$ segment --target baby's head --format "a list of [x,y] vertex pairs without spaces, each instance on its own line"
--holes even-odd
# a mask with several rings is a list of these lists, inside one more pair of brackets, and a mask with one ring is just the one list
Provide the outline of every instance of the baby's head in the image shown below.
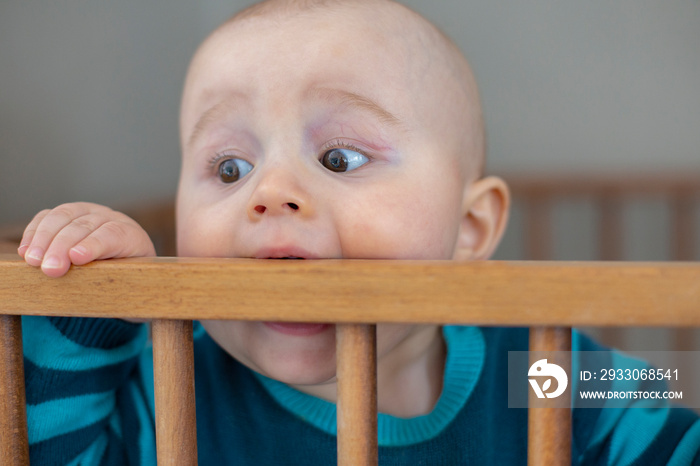
[[[498,178],[481,178],[485,147],[478,92],[468,64],[452,42],[422,17],[397,3],[382,0],[316,1],[268,1],[243,11],[214,32],[197,51],[187,77],[182,104],[180,128],[183,157],[177,209],[178,253],[187,256],[270,258],[485,259],[493,252],[503,231],[508,207],[507,188]],[[298,384],[324,382],[335,375],[332,327],[284,328],[257,323],[206,324],[219,344],[244,363],[272,377]],[[402,340],[428,330],[419,326],[387,326],[379,335],[380,370],[382,352],[389,352]],[[232,283],[232,307],[235,303],[235,287]]]

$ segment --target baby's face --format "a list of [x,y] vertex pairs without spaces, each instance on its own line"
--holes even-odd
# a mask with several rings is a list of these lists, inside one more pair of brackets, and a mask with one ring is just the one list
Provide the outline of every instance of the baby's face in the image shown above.
[[[462,160],[441,133],[440,110],[427,105],[421,73],[405,45],[350,14],[343,19],[330,15],[297,18],[291,25],[264,19],[234,23],[216,33],[196,55],[185,88],[181,118],[183,157],[177,209],[178,253],[183,256],[263,258],[453,259],[462,222],[465,178]],[[334,326],[299,326],[252,322],[205,322],[205,326],[214,339],[234,357],[265,375],[294,384],[316,384],[331,380],[335,373]],[[422,326],[380,326],[378,338],[380,361],[403,341],[428,330]],[[231,307],[236,305],[236,283],[231,283]]]

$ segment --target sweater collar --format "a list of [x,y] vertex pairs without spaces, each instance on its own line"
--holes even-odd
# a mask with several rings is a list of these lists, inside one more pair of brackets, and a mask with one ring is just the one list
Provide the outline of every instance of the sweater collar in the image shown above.
[[[452,422],[463,407],[475,387],[483,368],[485,349],[484,339],[481,330],[477,327],[444,326],[443,333],[447,347],[447,351],[442,392],[433,410],[428,414],[411,418],[402,418],[382,413],[378,413],[378,442],[380,446],[404,446],[428,440],[437,436]],[[259,381],[274,400],[291,413],[329,434],[336,435],[336,408],[335,404],[299,391],[283,383],[255,373]]]

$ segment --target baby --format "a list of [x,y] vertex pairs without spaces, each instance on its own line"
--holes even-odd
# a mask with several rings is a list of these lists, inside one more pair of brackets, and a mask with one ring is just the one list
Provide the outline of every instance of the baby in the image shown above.
[[[214,32],[195,53],[184,87],[180,119],[182,166],[177,201],[177,243],[180,256],[321,259],[331,258],[480,260],[490,258],[503,233],[509,209],[509,190],[500,178],[482,176],[485,150],[484,131],[477,88],[469,66],[454,44],[432,24],[396,2],[378,0],[318,1],[266,1],[242,11]],[[195,341],[197,413],[200,464],[329,464],[335,462],[335,333],[333,325],[320,323],[204,321]],[[504,385],[508,350],[527,350],[527,335],[523,330],[386,324],[377,327],[380,462],[390,464],[521,464],[526,460],[526,410],[508,410]],[[31,461],[56,463],[145,464],[154,461],[151,366],[143,325],[104,319],[24,318]],[[155,255],[151,240],[131,218],[102,206],[77,202],[39,213],[26,229],[18,254],[52,278],[65,274],[69,267],[100,259]],[[574,461],[604,463],[643,457],[647,449],[620,452],[620,440],[637,434],[631,423],[621,430],[598,411],[575,416]],[[696,419],[687,413],[657,419],[647,446],[656,440],[653,455],[695,454],[698,442],[677,446]],[[236,284],[231,284],[231,307],[236,305]],[[577,337],[578,346],[593,345]]]

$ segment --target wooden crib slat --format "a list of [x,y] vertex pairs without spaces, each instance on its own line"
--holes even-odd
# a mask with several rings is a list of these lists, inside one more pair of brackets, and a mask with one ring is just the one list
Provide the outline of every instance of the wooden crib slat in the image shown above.
[[675,198],[670,201],[671,205],[671,216],[672,220],[671,229],[672,238],[671,247],[671,256],[674,261],[690,261],[694,259],[695,255],[695,238],[696,240],[694,214],[695,200],[691,193],[685,192],[679,192]]
[[622,260],[624,253],[623,249],[624,245],[623,238],[624,225],[623,224],[623,202],[615,192],[604,191],[601,198],[598,201],[598,209],[600,216],[598,223],[598,238],[599,250],[598,255],[601,260],[608,261],[617,261]]
[[[598,200],[598,210],[600,214],[598,222],[598,258],[604,261],[617,261],[622,260],[624,253],[624,228],[623,215],[624,209],[623,200],[619,197],[619,193],[614,189],[609,189],[601,191],[601,196]],[[624,329],[608,327],[601,329],[600,334],[602,341],[611,342],[622,342],[624,335]]]
[[[528,411],[528,465],[533,466],[543,465],[552,466],[567,466],[571,464],[571,417],[570,402],[568,398],[558,403],[559,407],[531,407],[537,399],[530,391],[530,407]],[[531,327],[530,332],[530,342],[529,347],[531,352],[544,351],[558,351],[567,352],[571,351],[571,328],[561,327]],[[571,374],[571,363],[570,358],[567,360],[558,360],[554,363],[561,365],[567,374]],[[531,363],[535,362],[537,355],[532,355]]]
[[553,228],[552,219],[552,200],[546,191],[544,192],[539,192],[526,198],[527,205],[525,223],[525,244],[526,258],[533,260],[547,260],[551,259],[553,254],[552,241],[553,236],[552,232]]
[[4,466],[29,466],[29,456],[25,400],[23,355],[22,350],[21,316],[0,315],[0,463]]
[[192,321],[159,319],[152,322],[156,424],[156,437],[157,459],[159,466],[184,466],[197,465],[196,426]]
[[369,466],[378,464],[377,424],[376,345],[376,325],[356,324],[341,324],[336,327],[337,388],[338,392],[337,413],[338,465],[351,466]]

